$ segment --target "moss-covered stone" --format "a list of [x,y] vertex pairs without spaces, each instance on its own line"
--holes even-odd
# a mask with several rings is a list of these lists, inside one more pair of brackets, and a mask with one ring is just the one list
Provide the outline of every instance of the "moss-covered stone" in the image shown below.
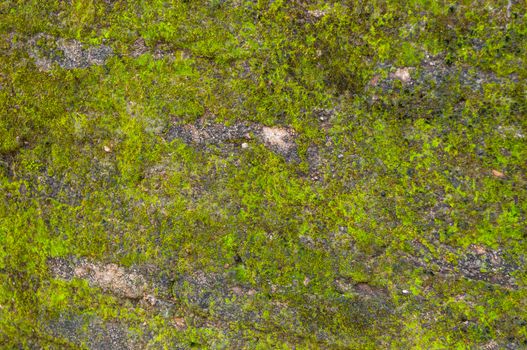
[[465,0],[450,4],[434,1],[106,1],[7,1],[0,3],[0,342],[5,348],[174,349],[206,348],[361,349],[398,348],[520,349],[527,346],[526,291],[527,110],[526,91],[527,24],[525,6],[519,1]]

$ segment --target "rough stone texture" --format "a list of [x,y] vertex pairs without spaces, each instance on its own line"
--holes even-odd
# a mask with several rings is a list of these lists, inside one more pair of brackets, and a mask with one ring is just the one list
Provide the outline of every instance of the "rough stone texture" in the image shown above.
[[107,322],[95,317],[77,315],[73,314],[63,314],[47,322],[47,326],[51,333],[66,340],[72,344],[72,347],[83,345],[89,349],[98,350],[134,350],[145,349],[146,343],[148,336],[135,334],[124,325],[118,322]]
[[405,102],[399,94],[404,91],[404,98],[410,101],[414,98],[419,98],[423,104],[439,111],[443,104],[456,91],[451,88],[459,83],[459,89],[475,92],[482,92],[485,84],[501,84],[518,79],[514,74],[508,77],[498,77],[493,73],[462,66],[456,66],[448,65],[443,57],[439,56],[435,57],[429,56],[422,61],[418,67],[399,67],[386,63],[379,65],[375,71],[376,72],[365,89],[369,93],[375,91],[371,98],[373,102],[387,98],[396,97],[397,104]]
[[52,273],[58,277],[66,279],[79,278],[87,280],[91,286],[97,287],[114,294],[119,297],[134,299],[138,299],[143,297],[146,290],[146,281],[142,275],[129,271],[114,264],[107,264],[93,263],[82,259],[73,266],[67,262],[59,259],[55,259],[50,261],[50,266]]
[[[433,257],[427,247],[418,242],[414,242],[414,246],[419,250],[414,255],[407,258],[417,265],[438,273],[445,275],[450,275],[471,280],[482,281],[502,286],[508,288],[517,288],[517,284],[513,275],[516,272],[522,270],[525,263],[519,260],[514,260],[506,255],[501,249],[495,250],[479,245],[472,245],[468,250],[456,249],[443,244],[437,244],[440,250],[444,255],[443,259]],[[451,263],[446,260],[446,254],[458,257],[457,263]]]
[[293,131],[288,129],[273,127],[275,128],[267,127],[263,127],[261,130],[261,134],[264,141],[271,149],[275,150],[279,153],[284,155],[289,158],[292,157],[295,150],[294,135]]
[[82,68],[86,68],[93,65],[100,65],[104,64],[106,60],[112,56],[113,52],[112,48],[106,45],[94,46],[88,46],[84,45],[78,41],[73,39],[68,40],[60,38],[58,39],[45,34],[40,34],[28,41],[29,49],[29,55],[35,60],[35,64],[43,70],[50,70],[55,63],[62,68],[67,69]]
[[411,73],[412,69],[407,67],[403,68],[397,68],[395,72],[393,73],[392,74],[393,77],[399,79],[401,82],[406,83],[410,83],[412,79],[411,78]]
[[145,282],[141,276],[133,273],[127,274],[124,269],[121,268],[114,264],[102,265],[104,266],[93,264],[85,264],[82,266],[76,267],[74,271],[74,275],[79,278],[87,279],[91,284],[116,294],[116,295],[132,299],[142,298],[145,289],[144,284]]
[[[275,301],[270,309],[266,306],[267,311],[271,315],[264,318],[260,309],[245,310],[243,306],[253,303],[258,306],[258,295],[261,291],[235,282],[232,274],[205,273],[198,270],[193,273],[179,276],[172,285],[170,295],[156,296],[163,288],[155,288],[155,283],[148,285],[144,281],[152,281],[151,270],[147,268],[136,268],[132,271],[113,264],[102,264],[73,258],[68,260],[64,259],[49,259],[48,264],[54,277],[66,280],[77,278],[85,279],[92,287],[96,287],[119,298],[138,300],[137,306],[148,312],[168,319],[175,330],[184,331],[190,321],[194,326],[227,329],[229,324],[236,322],[242,322],[257,328],[261,324],[280,325],[285,317],[302,329],[314,325],[304,325],[307,317],[301,313],[298,305]],[[138,334],[130,333],[126,324],[86,317],[74,314],[62,315],[47,322],[47,327],[56,335],[68,340],[73,344],[85,344],[91,349],[141,349],[150,342],[155,349],[155,341],[149,332]],[[304,306],[310,305],[314,313],[320,306],[329,314],[347,311],[350,320],[367,328],[368,320],[384,316],[394,311],[385,290],[362,283],[357,283],[344,278],[335,280],[335,288],[342,296],[336,297],[331,308],[321,304],[318,296],[308,293],[302,296]],[[323,322],[320,329],[315,328],[311,330],[323,343],[336,344],[339,340],[326,330]],[[275,286],[271,288],[273,297],[289,294],[289,289]],[[310,282],[308,278],[301,282],[307,287]]]
[[242,144],[255,139],[265,144],[270,149],[283,156],[289,161],[298,161],[297,148],[295,142],[295,133],[291,128],[271,127],[264,126],[252,123],[237,123],[228,126],[216,123],[211,123],[204,120],[201,120],[194,124],[175,125],[169,128],[165,135],[168,142],[178,138],[189,144],[208,146],[206,145],[239,144],[242,149]]

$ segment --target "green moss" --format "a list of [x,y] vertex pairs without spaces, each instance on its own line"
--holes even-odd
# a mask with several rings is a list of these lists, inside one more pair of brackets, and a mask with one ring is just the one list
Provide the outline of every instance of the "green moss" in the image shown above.
[[[4,1],[0,6],[0,159],[0,343],[12,348],[81,346],[54,333],[47,326],[66,312],[127,324],[155,347],[212,348],[475,348],[491,343],[525,346],[525,220],[527,192],[526,167],[526,11],[517,3],[465,0],[450,5],[432,1],[372,1],[364,3],[353,1],[184,1],[169,3],[161,1]],[[78,256],[128,266],[155,266],[172,281],[197,272],[225,275],[226,291],[235,286],[255,290],[255,296],[217,297],[206,311],[172,295],[172,313],[186,315],[186,328],[174,333],[173,315],[113,297],[80,280],[64,281],[49,275],[48,258]],[[245,150],[238,141],[207,145],[169,137],[173,127],[201,122],[222,123],[233,127],[243,122],[294,128],[297,158],[287,159],[262,143],[254,133]],[[69,53],[60,48],[59,38],[79,40],[86,50],[109,44],[114,54],[99,65],[66,69],[53,62],[49,70],[34,59],[42,53],[52,60],[65,59]],[[500,261],[484,260],[477,274],[466,267],[477,246]],[[409,66],[410,82],[395,76]],[[47,34],[33,44],[38,33]]]

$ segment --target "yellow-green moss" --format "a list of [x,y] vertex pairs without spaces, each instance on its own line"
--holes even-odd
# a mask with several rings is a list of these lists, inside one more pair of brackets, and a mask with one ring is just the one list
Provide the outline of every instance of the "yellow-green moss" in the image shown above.
[[[81,346],[50,331],[49,321],[68,312],[122,323],[139,332],[154,334],[148,340],[153,348],[269,348],[472,348],[491,343],[521,347],[527,346],[525,272],[527,189],[526,13],[523,2],[465,0],[450,4],[434,1],[79,1],[7,1],[0,3],[0,343],[10,348]],[[255,299],[217,300],[203,313],[173,296],[176,311],[187,316],[187,329],[175,333],[172,319],[128,301],[117,300],[79,280],[63,281],[52,277],[47,265],[48,258],[77,256],[129,266],[151,263],[173,279],[199,271],[229,275],[234,283],[256,290]],[[178,139],[169,141],[165,134],[175,125],[189,125],[200,121],[233,125],[241,121],[294,128],[298,160],[288,161],[252,137],[246,150],[238,144],[192,145]],[[49,70],[37,64],[32,40],[43,32],[50,42],[75,39],[87,48],[108,45],[113,53],[103,64],[67,69],[54,63]],[[466,275],[462,262],[476,245],[489,252],[502,252],[506,264],[497,272],[482,265],[480,279]],[[232,303],[239,305],[236,321],[221,314]],[[410,71],[410,82],[397,78],[398,68]],[[43,40],[38,54],[57,51]],[[314,166],[313,149],[323,161]],[[190,321],[194,314],[211,322]],[[247,315],[262,317],[258,324]]]

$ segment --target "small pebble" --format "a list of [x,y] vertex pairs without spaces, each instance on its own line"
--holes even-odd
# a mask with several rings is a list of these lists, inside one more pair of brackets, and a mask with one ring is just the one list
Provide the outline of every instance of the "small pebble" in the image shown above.
[[410,292],[408,290],[404,289],[402,291],[403,294],[409,294]]
[[244,150],[245,149],[249,147],[248,143],[242,143],[241,146]]

